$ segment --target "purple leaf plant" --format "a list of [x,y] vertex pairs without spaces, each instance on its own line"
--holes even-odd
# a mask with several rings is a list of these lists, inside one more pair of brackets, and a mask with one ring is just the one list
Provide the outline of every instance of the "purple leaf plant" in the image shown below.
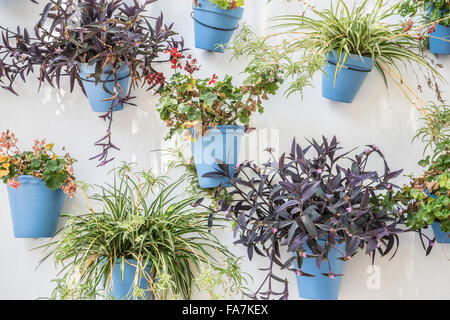
[[[32,32],[19,27],[14,31],[1,26],[0,63],[0,79],[1,87],[17,95],[14,89],[15,81],[19,78],[25,82],[29,74],[35,74],[41,84],[45,82],[59,89],[61,76],[69,77],[70,93],[77,83],[85,94],[79,73],[80,64],[88,63],[95,65],[95,72],[92,76],[97,84],[103,81],[103,87],[111,96],[111,105],[108,112],[100,117],[108,123],[106,135],[97,141],[95,145],[101,147],[103,151],[90,159],[98,159],[102,166],[114,159],[108,156],[110,149],[120,149],[111,143],[111,126],[113,119],[113,108],[119,104],[137,105],[129,101],[135,98],[131,96],[131,90],[146,83],[145,77],[156,72],[153,65],[169,61],[160,57],[165,51],[177,48],[184,50],[184,41],[172,30],[173,24],[167,25],[163,23],[163,14],[153,18],[145,14],[147,7],[158,0],[134,1],[129,5],[120,0],[49,0],[45,6]],[[129,67],[131,83],[128,92],[123,92],[118,82],[117,71],[123,63]],[[111,92],[105,87],[108,80],[114,80],[116,92]],[[107,74],[107,81],[101,80],[102,73]]]
[[[229,198],[221,202],[221,211],[225,212],[236,224],[234,232],[238,239],[234,242],[247,247],[248,256],[251,261],[254,253],[268,258],[268,267],[260,269],[268,273],[261,285],[250,297],[256,299],[269,299],[274,296],[285,300],[288,296],[288,281],[275,273],[275,266],[293,271],[300,276],[313,276],[302,271],[302,263],[305,258],[315,258],[318,266],[325,262],[330,268],[329,272],[322,275],[333,278],[341,275],[333,273],[328,260],[328,252],[339,243],[345,242],[345,251],[340,253],[339,259],[346,261],[362,250],[374,260],[377,253],[383,256],[394,250],[393,257],[398,249],[399,241],[398,234],[405,231],[397,226],[403,224],[404,219],[391,201],[394,188],[399,188],[390,181],[399,176],[403,170],[391,171],[383,155],[376,145],[369,145],[366,150],[351,157],[353,150],[337,154],[341,148],[335,136],[329,141],[322,136],[322,142],[318,143],[313,138],[305,148],[293,140],[290,152],[276,159],[271,148],[267,148],[272,159],[260,167],[249,160],[239,165],[233,175],[229,173],[227,165],[219,165],[220,169],[213,174],[221,174],[230,178]],[[380,172],[368,169],[368,160],[373,157],[377,157],[383,161],[384,170]],[[293,254],[283,262],[281,252],[281,246]],[[273,289],[274,282],[281,283],[284,289],[278,292]],[[298,269],[293,267],[293,261],[297,259]]]

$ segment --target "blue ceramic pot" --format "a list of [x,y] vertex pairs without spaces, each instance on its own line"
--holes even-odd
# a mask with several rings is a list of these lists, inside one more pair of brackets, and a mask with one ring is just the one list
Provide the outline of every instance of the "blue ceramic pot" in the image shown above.
[[244,126],[232,125],[219,125],[215,128],[210,128],[204,136],[198,135],[198,140],[196,137],[196,131],[192,129],[192,131],[195,141],[191,143],[192,151],[201,189],[202,188],[214,188],[221,184],[225,187],[229,186],[229,179],[225,177],[203,177],[204,174],[211,172],[220,171],[217,163],[216,158],[227,164],[231,174],[234,174],[238,160],[238,156],[241,138],[245,131]]
[[239,22],[242,17],[244,10],[242,7],[236,9],[224,10],[211,3],[209,0],[197,0],[198,6],[193,3],[193,16],[194,22],[195,44],[196,48],[200,48],[205,50],[222,53],[224,52],[224,48],[230,41],[234,31],[239,27]]
[[430,51],[433,53],[437,54],[450,55],[450,26],[446,26],[439,24],[436,25],[436,30],[433,32],[429,34]]
[[439,222],[435,222],[432,224],[432,228],[434,233],[436,237],[436,241],[439,243],[450,243],[450,233],[446,233],[441,230],[440,224]]
[[[315,277],[297,276],[297,281],[299,293],[299,296],[306,299],[327,300],[336,300],[338,299],[341,277],[336,277],[333,279],[327,276],[321,275],[330,271],[327,262],[322,262],[320,270],[317,267],[316,262],[316,258],[303,258],[302,271],[309,274],[315,275]],[[334,247],[330,249],[328,257],[331,267],[331,271],[336,274],[342,274],[344,265],[344,261],[336,259],[342,257],[342,253],[345,253],[345,242],[335,245],[338,249],[337,251]],[[308,248],[305,250],[308,254],[312,254],[311,250]],[[319,244],[323,245],[324,241],[319,240]],[[297,262],[295,261],[295,267],[298,268]]]
[[[133,284],[135,279],[136,273],[136,269],[137,261],[134,259],[126,259],[124,266],[123,279],[121,272],[121,260],[122,259],[118,258],[112,272],[112,277],[111,282],[112,290],[107,283],[107,294],[111,299],[118,300],[128,300],[133,298]],[[139,288],[146,290],[146,299],[149,299],[150,296],[149,285],[148,281],[146,277],[150,277],[151,273],[151,262],[145,267],[145,273],[146,273],[145,277],[142,271],[140,275],[139,273],[137,282]]]
[[54,190],[50,190],[41,179],[31,176],[23,175],[18,177],[18,180],[21,184],[17,190],[9,186],[7,187],[10,205],[13,227],[14,237],[19,238],[49,238],[54,236],[62,207],[64,202],[65,195],[62,189]]
[[[334,81],[334,73],[335,73],[338,55],[334,50],[328,56],[328,62],[323,70],[322,81],[322,96],[335,101],[347,103],[351,103],[354,99],[368,74],[372,69],[375,62],[372,58],[363,56],[362,59],[359,55],[349,54],[347,61],[337,74],[335,82]],[[339,63],[341,64],[343,60],[343,55],[342,55]]]
[[[93,76],[95,73],[95,64],[80,64],[80,72],[79,74],[88,99],[90,103],[91,107],[94,112],[107,112],[111,106],[112,101],[104,101],[104,99],[110,98],[112,95],[105,91],[103,84],[105,83],[106,88],[112,93],[114,93],[115,82],[112,74],[106,74],[105,71],[111,71],[113,67],[109,66],[105,67],[104,71],[101,78],[102,82],[95,84],[95,80]],[[128,66],[124,63],[117,71],[118,82],[125,94],[127,94],[130,74]],[[118,104],[112,111],[118,111],[124,108],[123,104]],[[120,90],[117,88],[120,96],[123,96]]]

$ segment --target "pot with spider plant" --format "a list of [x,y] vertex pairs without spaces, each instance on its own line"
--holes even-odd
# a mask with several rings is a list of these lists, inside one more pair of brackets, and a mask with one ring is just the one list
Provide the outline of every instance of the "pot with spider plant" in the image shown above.
[[[1,86],[15,94],[14,85],[18,78],[24,80],[39,67],[38,79],[41,84],[45,82],[60,89],[61,79],[67,76],[71,93],[77,84],[87,97],[93,111],[105,113],[101,118],[111,124],[114,111],[122,110],[126,104],[133,105],[131,91],[150,73],[154,72],[155,62],[163,62],[158,57],[167,49],[182,46],[182,42],[175,39],[171,27],[163,24],[162,14],[157,18],[149,17],[146,13],[149,5],[156,0],[147,0],[142,3],[134,1],[129,5],[122,1],[112,0],[71,0],[67,1],[57,0],[50,0],[44,7],[42,14],[34,29],[34,34],[30,34],[27,29],[18,27],[16,33],[3,27],[0,62],[2,66],[0,76],[5,84]],[[108,162],[108,149],[119,149],[111,143],[110,124],[107,135],[95,143],[103,148],[103,152],[92,158],[99,158],[102,166]]]
[[[75,279],[72,288],[73,295],[96,300],[100,294],[110,299],[120,300],[139,299],[189,299],[195,285],[204,290],[211,283],[222,284],[225,291],[233,289],[233,294],[239,293],[245,280],[244,275],[240,273],[238,259],[221,244],[211,231],[222,226],[223,219],[212,219],[210,210],[201,204],[202,199],[194,197],[182,198],[176,192],[183,180],[170,184],[166,177],[157,176],[150,170],[135,170],[133,164],[124,163],[111,171],[112,182],[91,190],[86,184],[82,190],[86,197],[90,209],[80,215],[70,215],[58,241],[45,245],[49,250],[48,254],[41,262],[51,256],[55,257],[57,265],[62,265],[62,279]],[[99,288],[87,292],[83,288]],[[66,290],[55,289],[61,294]]]
[[77,189],[72,165],[75,161],[67,152],[64,156],[58,156],[53,150],[53,144],[47,144],[45,140],[36,140],[31,151],[21,151],[17,145],[18,139],[9,130],[2,133],[0,139],[0,179],[7,184],[14,236],[18,238],[46,238],[53,237],[56,231],[59,218],[66,194],[72,198]]
[[194,21],[195,43],[196,48],[200,48],[209,51],[223,53],[234,32],[239,26],[239,22],[242,17],[244,9],[242,8],[244,4],[244,0],[193,0],[193,13],[192,17]]
[[[416,1],[406,0],[399,4],[399,12],[402,16],[415,17],[420,11],[423,18],[428,23],[428,28],[423,28],[426,33],[426,37],[423,38],[429,38],[429,48],[432,53],[438,54],[449,55],[450,53],[450,1],[446,0],[420,0]],[[414,22],[410,20],[406,22],[409,28],[412,28]]]
[[[414,139],[419,139],[427,144],[424,150],[424,158],[417,163],[426,170],[419,176],[411,176],[409,184],[404,186],[396,195],[396,198],[402,205],[403,210],[407,216],[407,225],[410,229],[418,231],[423,245],[424,243],[424,238],[428,238],[430,245],[424,247],[428,253],[431,251],[434,241],[441,243],[450,243],[450,201],[449,197],[450,183],[450,133],[450,106],[445,104],[439,105],[433,103],[427,109],[427,116],[423,119],[427,124],[418,131]],[[435,236],[435,241],[430,239],[420,230],[431,225]],[[425,156],[427,148],[431,148],[432,152]]]
[[[267,148],[273,158],[261,166],[249,161],[242,163],[234,173],[223,172],[230,180],[232,187],[228,189],[231,199],[222,201],[221,210],[236,222],[235,235],[239,234],[236,243],[247,247],[249,260],[256,254],[265,257],[268,263],[267,274],[259,289],[249,297],[267,299],[278,296],[282,299],[288,299],[288,281],[274,271],[276,266],[296,272],[299,294],[301,298],[331,300],[338,299],[339,287],[345,262],[362,251],[374,259],[376,254],[386,255],[399,244],[398,234],[403,231],[396,226],[401,221],[396,208],[389,200],[396,186],[390,182],[403,171],[391,171],[383,155],[375,145],[370,145],[362,152],[350,157],[352,150],[343,152],[335,136],[330,140],[324,138],[319,143],[312,139],[304,148],[294,140],[290,152],[282,154],[279,158],[275,156],[272,148]],[[384,162],[384,171],[380,172],[368,169],[368,165],[376,156]],[[281,283],[285,289],[280,292],[274,291],[273,283]],[[291,255],[283,256],[282,251],[289,251]]]
[[[321,11],[311,6],[308,7],[304,15],[296,14],[279,16],[272,19],[278,23],[274,26],[282,31],[260,37],[246,27],[237,35],[229,47],[234,53],[234,57],[245,56],[251,57],[247,69],[251,77],[257,79],[259,74],[269,71],[282,74],[285,79],[292,78],[290,85],[286,91],[289,95],[296,92],[302,93],[305,87],[313,84],[312,78],[316,72],[322,71],[322,96],[338,102],[351,103],[356,96],[369,72],[375,67],[381,74],[386,85],[389,76],[405,93],[410,88],[404,81],[398,65],[408,62],[422,67],[426,79],[445,80],[430,63],[430,59],[421,51],[421,47],[414,30],[404,30],[402,24],[391,22],[396,11],[392,8],[386,8],[385,1],[377,0],[373,8],[368,6],[368,1],[356,2],[350,9],[343,0],[333,1],[330,7]],[[281,37],[279,44],[275,41]]]
[[394,24],[387,21],[396,12],[390,8],[383,10],[384,0],[378,0],[372,10],[367,9],[367,0],[360,4],[356,4],[350,9],[343,1],[339,0],[335,8],[326,9],[322,11],[314,11],[315,17],[299,16],[284,16],[276,19],[285,21],[282,25],[304,32],[306,36],[297,44],[306,48],[312,56],[319,54],[325,56],[322,80],[322,96],[338,102],[350,103],[354,100],[366,77],[374,65],[382,74],[386,81],[385,66],[391,65],[397,70],[397,62],[412,61],[430,68],[430,64],[415,52],[419,47],[419,43],[415,37],[405,32],[401,24]]
[[[263,113],[262,100],[267,100],[269,94],[274,94],[282,80],[278,78],[267,78],[257,84],[248,83],[238,87],[233,84],[231,76],[227,75],[222,81],[214,74],[211,78],[201,79],[195,78],[192,74],[199,69],[196,59],[188,55],[184,69],[187,73],[176,71],[166,84],[159,76],[150,77],[149,84],[155,87],[154,78],[161,85],[159,89],[160,98],[157,108],[161,118],[170,129],[166,139],[170,139],[176,132],[184,133],[186,139],[191,140],[192,151],[200,186],[204,188],[213,188],[220,185],[227,186],[227,178],[215,175],[212,171],[225,167],[232,172],[238,161],[241,136],[250,130],[250,117],[254,112]],[[172,68],[176,70],[183,69],[182,59],[186,57],[174,50],[171,53]]]

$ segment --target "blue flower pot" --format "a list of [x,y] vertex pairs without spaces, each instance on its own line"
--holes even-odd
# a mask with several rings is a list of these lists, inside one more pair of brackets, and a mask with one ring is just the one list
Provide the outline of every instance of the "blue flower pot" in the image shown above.
[[62,207],[65,199],[65,195],[62,189],[54,190],[50,190],[41,179],[31,176],[23,175],[18,177],[18,180],[21,184],[17,190],[9,186],[7,187],[10,205],[13,227],[14,237],[19,238],[49,238],[54,236]]
[[[328,56],[328,62],[323,69],[322,82],[322,96],[329,99],[340,102],[349,103],[353,101],[366,77],[373,67],[375,61],[369,57],[361,57],[353,54],[349,55],[347,61],[337,74],[335,83],[334,80],[334,73],[335,73],[338,55],[333,50]],[[343,59],[343,54],[339,62],[342,63]]]
[[[119,300],[126,300],[133,299],[133,284],[135,279],[136,273],[136,269],[137,261],[134,259],[126,259],[124,266],[123,278],[122,280],[121,267],[121,260],[122,259],[118,258],[112,272],[111,282],[112,290],[108,283],[106,289],[108,295],[110,299]],[[139,273],[137,282],[139,288],[146,290],[146,299],[148,300],[150,296],[149,283],[147,279],[151,274],[151,262],[145,267],[145,273],[146,273],[145,277],[142,271],[140,275]]]
[[[330,277],[322,275],[321,273],[327,273],[330,271],[327,262],[322,262],[320,270],[317,267],[316,262],[316,258],[303,258],[302,271],[309,274],[315,275],[315,277],[297,276],[297,281],[299,293],[299,296],[306,299],[327,300],[336,300],[338,299],[341,277],[339,276],[332,279]],[[338,249],[337,251],[333,246],[330,250],[328,257],[331,267],[331,271],[336,274],[342,274],[344,265],[344,261],[336,259],[345,253],[345,241],[340,244],[335,245]],[[307,248],[306,252],[312,255],[311,249]],[[296,260],[294,264],[297,269],[298,267]]]
[[430,51],[433,53],[438,54],[449,55],[450,53],[450,25],[449,27],[439,24],[436,25],[436,30],[433,32],[429,34]]
[[439,243],[450,243],[450,233],[446,233],[441,230],[440,224],[439,222],[435,222],[432,224],[432,228],[434,233],[436,237],[436,241]]
[[215,52],[223,53],[226,46],[230,41],[234,32],[239,26],[239,22],[242,17],[244,10],[242,7],[236,9],[224,10],[211,3],[209,0],[198,0],[198,7],[193,4],[194,33],[195,33],[195,47],[202,49]]
[[217,163],[216,158],[220,160],[227,165],[231,174],[234,174],[238,160],[238,156],[241,138],[245,131],[244,126],[232,125],[218,125],[216,129],[210,128],[204,136],[198,135],[198,140],[196,137],[196,131],[192,129],[195,142],[191,142],[192,152],[199,180],[200,188],[214,188],[221,184],[225,187],[229,186],[229,179],[225,177],[203,177],[204,174],[212,172],[220,171]]
[[[97,85],[93,76],[95,73],[95,64],[80,64],[80,73],[79,73],[83,86],[92,109],[95,112],[108,112],[112,104],[112,100],[105,101],[103,100],[111,97],[111,95],[103,88],[104,82],[107,89],[112,93],[114,93],[115,82],[112,74],[107,74],[103,72],[101,80]],[[130,72],[128,66],[124,63],[117,71],[118,82],[125,94],[127,94],[129,83]],[[124,107],[122,103],[114,107],[112,111],[121,111]],[[103,71],[109,71],[113,68],[107,66]],[[123,96],[120,90],[117,88],[118,95]]]

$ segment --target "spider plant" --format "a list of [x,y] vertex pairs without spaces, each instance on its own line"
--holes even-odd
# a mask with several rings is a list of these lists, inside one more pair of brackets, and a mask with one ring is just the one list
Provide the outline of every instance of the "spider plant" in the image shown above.
[[428,148],[433,149],[438,145],[450,140],[450,105],[446,104],[437,104],[432,101],[426,109],[427,112],[425,117],[422,118],[426,124],[421,128],[417,132],[413,139],[413,141],[420,139],[421,142],[425,143],[424,155]]
[[386,66],[393,66],[400,75],[399,62],[410,61],[426,67],[436,74],[437,72],[424,57],[418,55],[419,44],[415,36],[405,32],[401,24],[390,23],[386,20],[396,14],[392,7],[383,10],[385,0],[378,0],[372,9],[368,9],[368,0],[363,1],[360,5],[355,5],[350,9],[343,0],[339,0],[335,7],[332,1],[330,8],[322,11],[314,11],[314,17],[308,17],[304,15],[286,15],[275,17],[274,21],[285,21],[277,25],[278,28],[288,27],[290,32],[301,32],[301,37],[293,41],[290,45],[305,50],[305,56],[314,55],[324,56],[324,64],[326,55],[332,52],[336,52],[338,62],[334,77],[334,81],[338,73],[342,68],[351,54],[369,57],[376,60],[375,65],[380,72],[387,85]]
[[[292,78],[293,80],[286,92],[288,96],[297,91],[301,93],[304,87],[312,84],[312,78],[315,73],[323,68],[327,61],[328,54],[335,53],[338,63],[334,73],[334,82],[338,73],[343,67],[351,54],[359,56],[362,60],[364,56],[369,57],[375,60],[375,66],[380,72],[386,85],[388,76],[403,86],[399,65],[406,62],[415,63],[428,69],[433,77],[444,79],[420,51],[420,45],[413,31],[405,32],[401,24],[390,22],[395,13],[394,7],[385,8],[385,0],[377,0],[373,8],[368,8],[368,0],[356,4],[351,8],[342,0],[332,3],[330,7],[320,11],[314,7],[308,5],[308,10],[312,11],[312,15],[300,14],[283,15],[272,18],[276,23],[275,27],[282,30],[277,33],[273,33],[263,37],[258,37],[246,27],[240,33],[229,48],[234,50],[234,58],[244,55],[250,57],[249,69],[250,77],[255,77],[268,71],[275,75],[284,74],[284,78]],[[279,44],[271,42],[281,37],[283,39]],[[277,55],[272,54],[274,47],[278,51]]]
[[[68,222],[62,230],[62,238],[45,246],[49,250],[41,262],[51,256],[55,258],[56,266],[63,266],[58,275],[63,274],[62,280],[69,275],[76,279],[73,291],[101,286],[107,294],[114,284],[111,280],[114,267],[119,259],[122,278],[127,259],[134,259],[136,263],[136,273],[146,279],[147,285],[145,289],[140,287],[136,278],[132,286],[133,299],[148,297],[156,299],[179,298],[189,299],[194,285],[217,283],[222,284],[226,292],[232,290],[235,294],[240,291],[245,280],[243,274],[239,272],[238,259],[226,249],[210,231],[221,226],[220,218],[212,220],[212,214],[201,205],[201,199],[193,197],[181,199],[174,193],[183,180],[168,184],[167,177],[158,177],[150,171],[135,171],[132,164],[125,164],[113,170],[113,183],[95,187],[99,189],[90,197],[86,196],[90,207],[89,212],[78,216],[68,215]],[[90,201],[99,203],[101,208],[96,211]],[[205,278],[205,274],[209,275],[206,282],[197,281]],[[91,290],[93,298],[97,296],[97,291]]]

